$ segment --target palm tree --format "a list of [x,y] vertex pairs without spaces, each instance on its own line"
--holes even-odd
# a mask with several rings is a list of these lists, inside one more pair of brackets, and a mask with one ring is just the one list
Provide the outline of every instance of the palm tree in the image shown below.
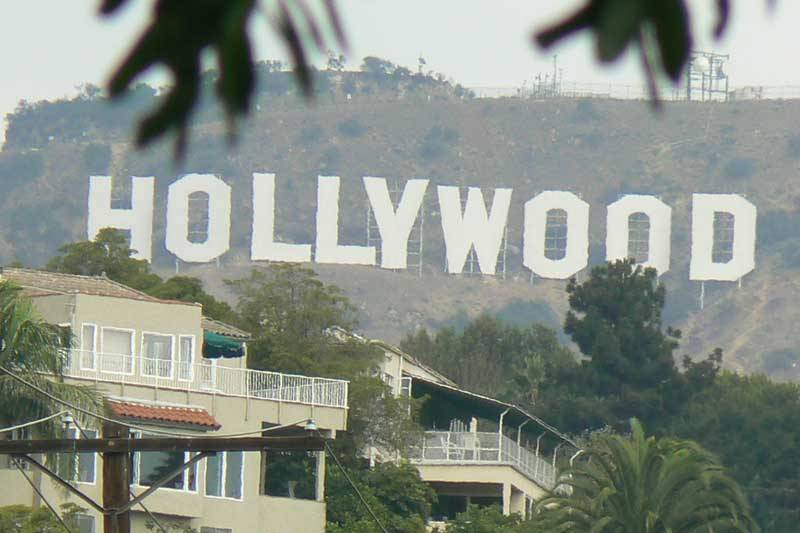
[[664,438],[646,437],[640,423],[634,419],[631,423],[633,433],[628,437],[606,434],[596,439],[577,463],[562,474],[560,481],[562,490],[541,501],[537,507],[544,531],[580,533],[751,533],[760,531],[749,513],[748,504],[737,483],[730,478],[714,456],[692,441]]
[[[31,300],[23,295],[21,288],[5,280],[0,280],[0,366],[17,376],[54,396],[85,408],[99,409],[100,403],[94,388],[63,383],[63,372],[71,339],[62,329],[44,321],[36,311]],[[45,417],[65,409],[63,405],[15,379],[8,372],[0,371],[0,422],[3,426]],[[60,425],[57,419],[36,428],[38,432],[51,436],[57,433]],[[78,412],[73,414],[83,419]]]

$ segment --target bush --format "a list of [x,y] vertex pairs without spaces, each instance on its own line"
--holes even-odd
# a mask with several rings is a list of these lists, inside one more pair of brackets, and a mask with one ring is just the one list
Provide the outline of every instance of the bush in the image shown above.
[[41,153],[37,152],[30,152],[28,153],[5,154],[0,157],[0,181],[4,189],[10,185],[15,186],[33,179],[41,175],[44,170],[44,162]]
[[729,161],[723,168],[723,175],[729,179],[738,180],[746,180],[751,178],[755,175],[757,168],[756,159],[744,157],[746,158],[735,158]]
[[85,169],[89,174],[102,175],[107,174],[111,164],[112,156],[111,148],[107,145],[103,144],[90,144],[84,149],[83,158]]
[[339,133],[348,138],[357,138],[362,136],[368,130],[357,118],[351,118],[351,119],[341,122],[336,126]]
[[459,133],[453,128],[438,126],[433,126],[427,133],[420,144],[418,151],[419,155],[426,161],[430,161],[441,157],[449,151],[458,141],[460,137]]
[[787,140],[787,151],[789,156],[796,159],[800,157],[800,135],[794,135]]
[[583,99],[578,101],[572,115],[572,122],[579,123],[592,121],[598,119],[598,114],[592,101],[588,99]]

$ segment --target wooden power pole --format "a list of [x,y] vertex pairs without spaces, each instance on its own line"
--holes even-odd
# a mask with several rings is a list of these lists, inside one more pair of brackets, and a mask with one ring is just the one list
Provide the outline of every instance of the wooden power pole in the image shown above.
[[[187,468],[215,453],[225,451],[324,451],[325,439],[317,436],[233,437],[225,437],[131,438],[126,428],[110,423],[103,426],[103,439],[56,439],[0,440],[0,453],[24,460],[63,488],[74,494],[104,516],[104,533],[131,533],[131,509]],[[103,453],[103,498],[102,505],[98,503],[46,466],[29,455],[47,453]],[[131,453],[139,452],[197,452],[190,460],[166,474],[143,492],[131,499],[130,484]]]
[[[130,457],[128,453],[123,452],[104,452],[103,457],[103,507],[107,510],[115,510],[122,509],[130,500]],[[120,513],[113,512],[104,514],[104,533],[130,533],[130,509]],[[103,427],[103,438],[108,439],[114,439],[129,438],[128,430],[116,424],[106,423]]]

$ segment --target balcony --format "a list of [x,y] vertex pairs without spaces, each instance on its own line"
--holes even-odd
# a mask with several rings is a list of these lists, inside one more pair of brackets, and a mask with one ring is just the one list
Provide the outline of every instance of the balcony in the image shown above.
[[505,465],[513,468],[544,489],[551,490],[556,486],[557,470],[545,457],[518,444],[514,440],[495,432],[460,432],[426,431],[421,445],[413,448],[409,455],[409,460],[413,463],[425,465]]
[[64,377],[97,382],[119,383],[165,389],[285,402],[314,406],[346,408],[348,399],[348,381],[219,366],[206,359],[200,364],[137,356],[72,350],[69,354],[64,372]]

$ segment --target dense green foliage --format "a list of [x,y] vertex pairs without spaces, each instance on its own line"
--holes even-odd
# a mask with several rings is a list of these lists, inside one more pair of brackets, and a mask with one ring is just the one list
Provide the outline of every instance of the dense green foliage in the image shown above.
[[[35,509],[22,505],[13,505],[0,508],[0,533],[64,533],[64,528],[47,507],[42,506]],[[67,526],[77,531],[77,525],[75,515],[81,513],[86,510],[72,503],[62,505],[61,516]]]
[[[436,496],[432,489],[420,479],[418,471],[411,465],[386,463],[377,465],[374,469],[349,469],[348,474],[380,521],[390,533],[424,533],[426,520]],[[341,472],[334,464],[328,468],[327,507],[328,533],[380,533],[381,531],[371,516],[365,511],[362,503]]]
[[[68,346],[70,341],[58,327],[45,322],[35,310],[32,302],[20,293],[22,289],[7,281],[0,280],[0,365],[17,376],[60,398],[87,408],[99,409],[97,396],[93,388],[65,384],[60,379],[52,380],[45,376],[62,376],[65,353],[63,349]],[[3,426],[44,417],[63,410],[63,405],[53,401],[2,371],[0,375],[0,420]],[[61,425],[59,419],[36,426],[35,431],[53,436],[58,433]]]
[[746,500],[738,485],[725,471],[714,456],[694,442],[667,438],[646,437],[638,421],[632,420],[632,436],[601,434],[585,449],[583,457],[560,475],[561,485],[571,487],[572,495],[555,495],[538,502],[539,520],[551,531],[606,533],[655,533],[756,532],[760,530],[751,517]]
[[465,326],[460,333],[450,326],[440,330],[433,336],[424,329],[406,336],[400,345],[402,349],[443,372],[466,389],[515,402],[524,405],[536,405],[541,386],[560,373],[562,368],[575,366],[576,362],[571,352],[558,341],[555,332],[538,324],[527,327],[512,326],[486,313]]
[[234,320],[233,312],[228,304],[215,298],[203,290],[201,279],[185,276],[176,276],[164,281],[156,274],[151,272],[149,262],[133,258],[134,251],[129,246],[126,236],[122,231],[111,228],[105,228],[100,230],[94,240],[74,242],[63,246],[59,249],[60,254],[50,259],[45,267],[50,271],[89,276],[105,275],[110,279],[158,298],[201,303],[205,316],[224,321]]
[[714,385],[695,397],[680,416],[663,421],[661,432],[692,439],[718,454],[745,490],[753,503],[755,516],[764,531],[773,532],[795,532],[800,514],[800,456],[797,451],[800,447],[800,385],[774,383],[763,375],[747,376],[725,373],[715,380]]
[[469,505],[466,512],[461,513],[452,521],[448,522],[446,530],[449,533],[526,533],[532,531],[533,524],[522,521],[519,515],[504,516],[499,506],[488,506],[484,507],[473,505]]
[[[473,377],[470,385],[474,390],[505,398],[531,410],[563,430],[577,433],[609,425],[622,430],[628,416],[642,416],[657,435],[691,439],[719,456],[753,504],[753,516],[765,531],[793,532],[800,515],[800,481],[798,476],[800,437],[800,388],[794,384],[777,384],[762,376],[745,377],[721,372],[722,352],[717,350],[698,363],[685,356],[680,371],[673,361],[677,353],[678,332],[662,327],[661,314],[665,296],[663,287],[656,284],[653,274],[624,261],[596,268],[584,284],[570,283],[569,288],[572,307],[565,326],[585,355],[580,362],[554,340],[554,332],[540,333],[537,341],[525,336],[538,328],[513,327],[484,316],[465,326],[462,334],[447,328],[433,336],[423,331],[404,339],[404,348],[456,380]],[[519,351],[512,339],[527,338],[530,344],[544,349],[545,370],[541,372],[537,357],[518,359],[529,362],[523,371],[505,361]],[[502,346],[505,358],[496,355]]]

